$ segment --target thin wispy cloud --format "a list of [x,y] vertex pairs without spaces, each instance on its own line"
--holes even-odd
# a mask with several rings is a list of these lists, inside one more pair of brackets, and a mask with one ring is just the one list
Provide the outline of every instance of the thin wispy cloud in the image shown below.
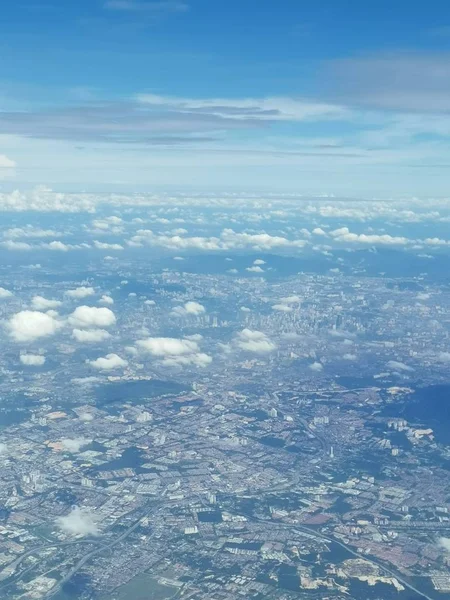
[[105,9],[113,11],[136,13],[158,14],[165,13],[181,13],[189,10],[189,5],[183,1],[171,0],[164,0],[152,2],[145,2],[130,0],[107,0],[103,5]]

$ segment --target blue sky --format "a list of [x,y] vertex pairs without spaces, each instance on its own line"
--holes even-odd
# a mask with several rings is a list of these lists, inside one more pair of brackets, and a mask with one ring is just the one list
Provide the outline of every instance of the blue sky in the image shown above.
[[162,187],[284,191],[311,194],[390,196],[448,194],[450,153],[450,8],[447,2],[324,0],[318,3],[283,0],[279,2],[240,0],[85,0],[65,2],[50,0],[17,0],[3,9],[0,40],[3,59],[0,75],[0,186],[24,188],[42,183],[58,190],[148,191]]

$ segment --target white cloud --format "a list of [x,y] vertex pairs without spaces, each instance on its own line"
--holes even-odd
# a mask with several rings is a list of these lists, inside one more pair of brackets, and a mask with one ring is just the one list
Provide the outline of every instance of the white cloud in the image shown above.
[[4,154],[0,154],[0,169],[12,169],[16,167],[16,162],[5,155]]
[[265,271],[259,266],[251,266],[253,267],[248,267],[247,266],[246,271],[251,272],[258,273],[262,273]]
[[145,300],[144,303],[146,305],[152,306],[156,305],[156,302],[153,300]]
[[355,354],[347,353],[343,355],[343,359],[349,361],[356,361],[357,359],[357,355]]
[[33,354],[21,354],[20,356],[20,360],[23,365],[30,366],[40,366],[44,365],[46,360],[45,356]]
[[74,288],[76,289],[66,291],[66,295],[72,298],[81,299],[95,294],[95,291],[93,287],[80,286],[82,287]]
[[44,296],[37,295],[32,298],[32,302],[31,302],[33,309],[38,310],[45,310],[54,309],[62,305],[62,301],[47,299]]
[[440,352],[437,357],[439,362],[448,363],[450,363],[450,352]]
[[301,302],[301,298],[297,295],[291,295],[293,296],[289,296],[280,298],[280,302],[287,305],[299,303]]
[[347,227],[342,227],[342,228],[331,231],[330,234],[337,242],[356,243],[375,245],[397,245],[401,246],[406,245],[412,240],[401,236],[393,236],[386,234],[379,235],[377,234],[358,234],[350,232]]
[[66,244],[60,241],[54,241],[46,244],[42,244],[42,247],[53,251],[60,251],[65,252],[69,251],[70,247]]
[[86,422],[90,422],[94,420],[94,416],[90,413],[88,412],[84,412],[79,415],[80,420]]
[[101,300],[100,298],[99,303],[103,304],[107,304],[110,305],[114,304],[114,301],[112,297],[108,295],[102,295]]
[[97,249],[108,250],[123,250],[124,248],[123,246],[117,243],[104,243],[97,240],[96,241],[95,239],[94,244]]
[[5,454],[7,451],[7,445],[5,443],[1,443],[0,441],[0,456]]
[[104,341],[112,336],[107,331],[103,329],[99,329],[85,330],[75,328],[72,332],[72,337],[79,342],[84,343],[95,343]]
[[113,370],[119,368],[125,368],[129,363],[116,354],[114,353],[109,353],[104,357],[100,357],[95,360],[89,361],[88,362],[91,366],[99,370]]
[[285,312],[292,312],[293,310],[294,309],[290,306],[286,304],[274,304],[276,305],[272,305],[272,309],[276,311]]
[[212,358],[208,355],[201,352],[197,341],[186,339],[154,337],[136,341],[139,349],[161,359],[164,366],[183,366],[192,365],[201,367],[205,367],[212,362]]
[[286,247],[303,248],[306,244],[305,240],[290,240],[284,237],[278,236],[273,236],[264,232],[259,234],[238,233],[231,229],[224,229],[219,237],[190,237],[159,235],[150,230],[138,230],[137,235],[130,240],[129,245],[138,247],[144,244],[164,247],[173,250],[185,250],[194,249],[208,251],[214,251],[251,248],[255,250],[268,250]]
[[273,305],[272,308],[274,310],[284,312],[292,312],[293,310],[292,304],[297,304],[301,302],[301,298],[296,295],[291,295],[293,296],[282,297],[277,304]]
[[240,309],[240,311],[247,313],[251,312],[251,309],[250,308],[245,306],[241,306]]
[[10,291],[2,287],[0,287],[0,299],[3,299],[8,298],[13,296],[13,293]]
[[309,365],[310,370],[311,370],[315,372],[321,372],[323,369],[323,365],[319,362],[315,362]]
[[153,17],[159,13],[182,13],[189,10],[189,5],[185,2],[181,0],[156,0],[152,1],[132,0],[106,0],[103,5],[105,9],[122,12],[140,13],[141,17],[146,14],[147,14]]
[[1,243],[2,246],[8,250],[15,251],[28,251],[32,249],[32,245],[29,244],[25,242],[19,242],[11,240],[7,240],[7,241]]
[[253,264],[256,265],[262,265],[266,264],[266,261],[265,261],[261,259],[257,259],[253,261]]
[[77,453],[84,447],[90,444],[91,440],[84,438],[80,437],[78,438],[63,438],[61,441],[62,449],[72,453]]
[[73,384],[81,386],[90,386],[101,383],[102,382],[102,378],[94,376],[88,376],[86,377],[81,377],[73,378],[70,380]]
[[446,552],[450,553],[450,538],[444,537],[440,537],[438,541],[441,548],[445,550]]
[[424,301],[430,299],[431,295],[428,293],[421,292],[417,294],[416,298],[421,301]]
[[260,331],[252,330],[246,328],[237,334],[236,341],[238,347],[246,351],[260,354],[264,354],[272,351],[276,349],[276,345],[269,339],[267,335]]
[[413,372],[414,370],[413,368],[409,366],[402,362],[392,360],[387,363],[387,367],[394,370],[398,371]]
[[95,519],[91,513],[77,506],[76,505],[68,515],[59,517],[56,520],[58,527],[66,533],[71,535],[82,536],[91,535],[95,536],[99,535],[99,529],[96,523]]
[[27,225],[23,227],[17,227],[6,230],[3,234],[4,237],[9,239],[28,238],[34,238],[57,237],[63,234],[53,230],[46,230],[32,226],[33,225]]
[[171,312],[172,315],[177,316],[186,316],[190,315],[194,316],[198,316],[205,313],[206,311],[205,307],[201,304],[197,302],[193,301],[188,301],[182,306],[178,306],[174,308]]
[[327,233],[321,228],[315,228],[312,230],[312,234],[319,236],[327,236]]
[[32,311],[26,310],[15,314],[10,319],[7,324],[10,335],[15,341],[21,342],[32,341],[39,338],[54,335],[63,324],[50,315],[37,311]]
[[83,305],[76,308],[69,318],[69,323],[76,328],[100,328],[112,326],[116,323],[116,317],[111,309],[104,307],[91,307]]
[[206,114],[220,118],[233,119],[239,121],[250,117],[256,120],[305,121],[318,119],[325,120],[332,118],[343,117],[348,114],[345,109],[337,105],[305,101],[284,97],[247,98],[240,99],[214,98],[207,99],[179,98],[146,94],[139,94],[136,99],[143,104],[158,107],[166,107],[173,110],[187,111],[191,114],[195,113]]
[[95,207],[98,202],[98,197],[92,194],[67,194],[56,192],[45,186],[40,185],[31,190],[23,192],[16,190],[9,193],[0,193],[0,210],[10,212],[59,212],[68,213],[91,212],[95,212]]

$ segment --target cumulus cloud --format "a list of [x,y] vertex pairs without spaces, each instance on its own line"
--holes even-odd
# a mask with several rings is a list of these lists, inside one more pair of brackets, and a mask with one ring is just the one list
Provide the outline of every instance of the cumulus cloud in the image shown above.
[[450,352],[440,352],[437,357],[439,362],[448,363],[450,363]]
[[16,167],[16,162],[5,155],[1,153],[0,158],[0,169],[12,169]]
[[167,338],[161,337],[155,337],[142,340],[138,340],[136,345],[142,351],[147,352],[160,359],[165,366],[186,366],[190,365],[204,367],[211,363],[212,358],[201,351],[197,341],[190,339]]
[[266,264],[266,261],[265,261],[261,259],[257,259],[253,261],[253,264],[256,265],[262,265]]
[[77,438],[62,438],[61,443],[63,450],[73,453],[77,453],[84,447],[90,444],[91,440],[84,438],[81,437]]
[[256,265],[257,266],[248,267],[247,266],[246,271],[251,272],[258,273],[262,273],[265,271],[261,267]]
[[83,343],[95,343],[104,341],[110,338],[112,336],[106,330],[102,329],[96,329],[86,330],[74,328],[72,332],[72,337],[77,341]]
[[205,313],[206,311],[205,307],[201,304],[197,302],[193,301],[188,301],[182,306],[178,306],[174,308],[171,312],[172,315],[177,316],[186,316],[190,315],[194,316],[198,316]]
[[86,422],[90,422],[94,420],[94,416],[90,413],[88,412],[84,412],[79,415],[80,420]]
[[10,319],[7,324],[10,336],[17,342],[23,342],[32,341],[39,338],[54,335],[63,324],[57,320],[52,316],[42,312],[25,310],[15,314]]
[[236,341],[238,347],[246,351],[259,354],[264,354],[272,351],[276,349],[276,345],[269,339],[267,335],[260,331],[252,330],[246,328],[237,334]]
[[91,296],[95,294],[95,291],[93,287],[79,286],[81,287],[75,288],[76,289],[66,291],[66,295],[72,298],[80,299]]
[[289,296],[280,298],[280,302],[284,304],[294,304],[299,303],[301,302],[301,298],[297,295],[293,295]]
[[387,363],[387,367],[396,371],[413,372],[414,368],[411,367],[402,362],[392,360]]
[[106,295],[102,295],[101,299],[98,301],[102,304],[106,304],[110,305],[114,304],[114,301],[112,297],[108,295],[104,294]]
[[30,366],[41,366],[45,364],[46,360],[45,356],[34,354],[21,354],[20,357],[20,361],[23,365]]
[[375,245],[386,245],[390,246],[395,245],[400,246],[407,245],[410,241],[409,239],[402,236],[392,236],[388,234],[358,234],[350,232],[346,226],[332,231],[329,233],[336,241],[341,242],[366,244]]
[[321,228],[317,227],[312,230],[312,234],[319,236],[325,236],[328,234]]
[[7,451],[7,445],[5,443],[1,443],[0,441],[0,456],[5,454]]
[[33,247],[32,245],[25,242],[19,242],[12,240],[8,240],[1,243],[1,246],[8,250],[15,251],[28,251],[32,249]]
[[68,515],[59,517],[56,520],[58,527],[67,534],[78,536],[84,536],[91,535],[95,536],[99,535],[99,530],[94,517],[90,512],[77,506],[75,506]]
[[438,541],[440,547],[446,551],[446,552],[450,553],[450,538],[444,537],[440,537]]
[[357,359],[357,355],[355,354],[347,353],[343,355],[343,359],[349,361],[356,361]]
[[245,306],[241,306],[240,309],[240,311],[247,313],[251,312],[251,309],[250,308]]
[[124,248],[123,246],[117,243],[104,243],[97,240],[94,241],[94,245],[97,249],[108,250],[123,250]]
[[65,252],[69,251],[71,247],[68,245],[60,241],[56,241],[49,242],[51,243],[42,244],[42,247],[53,251],[60,251]]
[[430,299],[430,297],[431,297],[429,293],[421,292],[417,294],[416,298],[421,301],[424,301]]
[[2,287],[0,287],[0,299],[3,299],[8,298],[13,296],[13,293],[10,291]]
[[198,342],[204,339],[202,335],[197,333],[198,334],[187,335],[186,334],[185,339]]
[[62,235],[62,234],[56,231],[48,229],[43,229],[35,227],[31,225],[27,225],[23,227],[17,227],[6,230],[3,234],[4,237],[10,239],[31,238],[35,238],[56,237]]
[[276,311],[285,312],[292,312],[293,310],[294,309],[290,306],[286,304],[274,304],[276,305],[272,305],[272,309]]
[[43,311],[57,308],[62,305],[62,302],[57,300],[47,299],[44,296],[37,295],[32,298],[31,304],[33,309]]
[[123,359],[115,353],[109,353],[104,357],[100,357],[94,360],[88,361],[91,366],[99,370],[106,370],[104,371],[112,370],[120,368],[124,368],[128,365],[128,361]]
[[293,310],[292,304],[297,304],[301,302],[300,297],[296,295],[291,295],[293,296],[282,297],[277,304],[273,305],[272,308],[274,310],[284,312],[292,312]]
[[315,372],[321,372],[323,369],[323,365],[319,362],[315,362],[309,365],[310,370],[311,370]]
[[69,323],[79,329],[88,328],[86,329],[99,327],[100,328],[112,326],[116,323],[116,317],[111,309],[104,307],[91,307],[84,305],[76,308],[69,318]]

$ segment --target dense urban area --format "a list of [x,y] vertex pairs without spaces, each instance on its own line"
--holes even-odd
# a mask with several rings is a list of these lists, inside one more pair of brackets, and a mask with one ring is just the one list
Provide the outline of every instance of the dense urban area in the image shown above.
[[184,202],[119,210],[116,204],[87,216],[82,209],[53,219],[16,213],[1,221],[0,308],[2,348],[0,359],[0,596],[9,600],[138,600],[331,599],[432,600],[450,598],[450,294],[447,241],[430,231],[447,223],[436,207],[414,219],[406,208],[386,208],[393,230],[404,219],[428,230],[409,239],[402,230],[387,233],[367,204],[365,222],[354,205],[331,212],[325,200],[296,209],[250,202],[240,216],[225,208],[192,207]]

